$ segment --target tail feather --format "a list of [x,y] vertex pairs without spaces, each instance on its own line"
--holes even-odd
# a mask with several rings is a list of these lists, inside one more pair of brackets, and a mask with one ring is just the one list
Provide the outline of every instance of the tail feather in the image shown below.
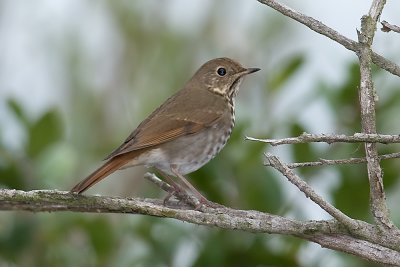
[[129,161],[126,158],[122,157],[114,157],[108,161],[96,170],[86,178],[74,186],[70,191],[76,193],[80,194],[88,189],[92,186],[108,176],[109,175],[119,169]]

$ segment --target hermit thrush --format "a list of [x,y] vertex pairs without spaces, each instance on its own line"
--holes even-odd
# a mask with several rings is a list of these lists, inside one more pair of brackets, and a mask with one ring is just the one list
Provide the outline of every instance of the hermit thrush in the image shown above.
[[[106,162],[85,179],[73,187],[72,192],[81,193],[118,169],[140,165],[154,167],[166,175],[175,176],[189,188],[202,203],[208,201],[185,179],[184,175],[195,171],[211,160],[223,148],[231,134],[235,121],[235,98],[244,76],[259,70],[258,68],[244,68],[237,62],[228,58],[216,58],[205,63],[184,86],[181,90],[167,100],[144,120],[128,137],[122,145],[115,150],[106,158]],[[174,188],[178,189],[177,184],[172,184]]]

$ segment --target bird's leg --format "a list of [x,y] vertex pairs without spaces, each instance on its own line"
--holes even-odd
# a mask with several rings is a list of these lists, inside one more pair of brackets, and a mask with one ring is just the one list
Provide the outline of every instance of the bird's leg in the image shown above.
[[200,202],[207,202],[208,200],[188,181],[187,180],[186,178],[177,171],[177,169],[176,165],[171,165],[171,170],[174,175],[189,189],[191,190],[193,194],[197,197]]
[[170,191],[167,191],[168,193],[166,197],[164,198],[163,203],[165,206],[169,200],[172,196],[174,196],[178,197],[179,201],[183,201],[181,200],[187,201],[188,197],[189,197],[185,191],[185,190],[181,189],[183,188],[173,180],[172,177],[165,173],[160,170],[157,171],[167,180],[168,184],[172,187]]
[[163,201],[164,205],[168,202],[171,197],[178,193],[183,191],[181,187],[176,183],[173,180],[170,176],[164,173],[162,173],[163,176],[173,188],[173,191],[169,192],[168,193],[166,197],[165,197]]
[[[196,197],[199,200],[200,204],[203,204],[207,206],[216,207],[216,205],[220,205],[219,204],[212,202],[206,199],[190,182],[181,174],[177,171],[177,169],[176,165],[171,165],[171,170],[173,174],[175,174],[178,179],[182,182],[183,182],[186,187],[191,190],[191,191]],[[200,207],[195,207],[198,208]]]

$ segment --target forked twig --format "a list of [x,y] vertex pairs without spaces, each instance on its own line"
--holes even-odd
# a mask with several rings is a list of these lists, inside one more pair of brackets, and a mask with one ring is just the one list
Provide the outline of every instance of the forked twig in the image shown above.
[[346,215],[342,212],[326,201],[319,195],[314,191],[314,189],[301,179],[285,164],[277,157],[267,152],[265,155],[271,166],[277,170],[283,175],[302,192],[315,203],[319,206],[334,218],[341,223],[351,230],[359,228],[358,222],[354,220]]

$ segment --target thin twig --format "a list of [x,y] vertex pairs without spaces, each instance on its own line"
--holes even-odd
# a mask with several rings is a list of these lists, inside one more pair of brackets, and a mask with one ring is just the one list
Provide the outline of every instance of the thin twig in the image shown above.
[[[361,20],[361,30],[357,32],[360,48],[357,54],[359,58],[360,66],[360,78],[359,97],[361,116],[361,124],[364,133],[371,134],[376,134],[376,125],[375,104],[377,97],[372,78],[372,72],[371,67],[372,63],[372,45],[376,29],[376,25],[385,4],[386,0],[373,0],[368,15],[364,15]],[[376,143],[367,142],[365,145],[370,191],[370,201],[371,211],[377,224],[389,229],[394,227],[389,215],[389,210],[386,204],[386,198],[383,183],[383,174],[379,162],[379,157]]]
[[319,206],[334,218],[346,226],[349,230],[353,230],[359,228],[359,224],[354,220],[346,215],[342,212],[326,201],[319,195],[304,181],[299,177],[285,164],[277,157],[267,152],[265,155],[271,166],[277,170],[283,175],[302,192],[315,203]]
[[147,172],[146,174],[145,172],[144,178],[150,181],[155,184],[160,188],[166,192],[169,193],[173,194],[174,192],[174,190],[172,186],[171,186],[167,183],[162,180],[154,174],[149,172]]
[[[327,166],[332,165],[351,164],[355,164],[366,163],[367,159],[364,157],[362,158],[357,158],[339,159],[335,160],[327,159],[320,158],[319,161],[310,162],[294,163],[289,163],[285,165],[291,169],[302,167],[306,167]],[[396,153],[387,154],[383,155],[379,155],[379,160],[392,159],[396,158],[400,158],[400,152],[396,152]],[[264,164],[266,166],[270,166],[270,164],[267,160]]]
[[399,33],[400,33],[400,27],[396,25],[390,24],[386,21],[383,21],[381,22],[382,26],[381,30],[384,32],[388,32],[393,31]]
[[400,143],[400,135],[388,135],[378,134],[356,133],[352,136],[349,136],[341,134],[314,134],[304,133],[297,137],[284,138],[280,139],[261,139],[250,137],[245,137],[246,140],[262,142],[270,144],[274,146],[289,144],[298,144],[314,142],[322,142],[330,144],[335,143],[341,142],[350,143],[362,143],[366,142],[375,143],[381,143],[385,144],[392,143]]
[[[327,26],[321,22],[313,18],[303,14],[274,0],[259,0],[257,1],[274,9],[282,14],[291,18],[301,23],[306,26],[312,30],[325,36],[337,42],[342,45],[349,50],[353,51],[357,53],[359,49],[359,44],[353,40],[350,39],[342,35],[333,29]],[[400,66],[397,65],[389,60],[374,52],[372,52],[372,61],[378,66],[383,69],[384,69],[393,74],[400,77]]]

